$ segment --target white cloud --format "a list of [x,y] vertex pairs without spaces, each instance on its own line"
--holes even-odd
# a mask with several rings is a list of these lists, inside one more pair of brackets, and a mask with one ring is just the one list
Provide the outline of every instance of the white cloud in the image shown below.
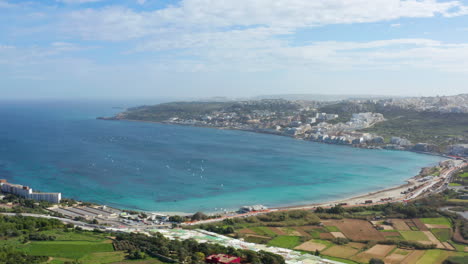
[[[410,0],[406,1],[390,0],[314,0],[186,0],[177,5],[158,10],[140,11],[118,6],[111,6],[95,9],[90,8],[59,12],[49,17],[51,23],[44,26],[56,28],[59,19],[59,32],[54,32],[52,44],[46,48],[34,47],[22,48],[0,45],[0,64],[7,65],[21,76],[40,76],[53,79],[57,71],[63,76],[90,76],[94,74],[103,79],[112,79],[116,72],[123,72],[130,80],[135,72],[141,71],[147,74],[173,72],[249,72],[283,70],[283,72],[305,71],[309,72],[346,71],[381,69],[397,69],[403,71],[410,68],[458,72],[468,72],[468,44],[453,44],[431,39],[411,38],[353,42],[326,41],[294,44],[286,37],[293,36],[298,29],[333,24],[361,23],[379,21],[389,21],[404,17],[415,18],[439,15],[448,17],[463,14],[467,9],[458,1]],[[113,53],[115,65],[108,65],[96,58],[74,57],[72,52],[86,48],[76,44],[83,39],[90,40],[124,42],[129,52],[123,54]],[[140,52],[145,56],[132,56]],[[41,72],[48,72],[48,76],[42,76]],[[118,63],[119,58],[126,63]]]
[[57,0],[55,1],[60,2],[68,4],[80,4],[89,3],[105,1],[106,0]]
[[468,8],[458,1],[441,2],[433,0],[375,0],[371,1],[363,0],[319,0],[313,1],[303,0],[185,0],[178,5],[152,11],[137,11],[122,7],[108,7],[100,9],[92,9],[80,10],[64,15],[64,29],[78,34],[87,39],[108,40],[117,41],[143,37],[163,31],[211,31],[234,26],[250,27],[259,25],[272,28],[286,28],[294,30],[305,27],[311,27],[332,24],[342,24],[371,22],[392,20],[400,18],[411,18],[432,17],[438,14],[449,17],[465,14]]

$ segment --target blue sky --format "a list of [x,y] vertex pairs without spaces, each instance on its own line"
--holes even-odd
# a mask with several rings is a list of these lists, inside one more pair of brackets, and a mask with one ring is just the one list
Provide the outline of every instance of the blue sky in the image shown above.
[[180,1],[160,0],[60,0],[24,1],[0,0],[0,98],[126,98],[227,96],[240,97],[269,94],[309,93],[330,94],[436,95],[468,93],[468,1],[430,0],[187,0]]

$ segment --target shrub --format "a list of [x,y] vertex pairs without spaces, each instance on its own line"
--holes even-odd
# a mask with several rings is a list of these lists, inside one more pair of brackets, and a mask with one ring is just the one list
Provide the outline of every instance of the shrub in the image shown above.
[[332,239],[332,242],[338,245],[344,245],[349,243],[349,239],[340,237],[339,237]]
[[369,264],[384,264],[384,261],[380,259],[376,258],[372,258],[371,260],[370,258]]

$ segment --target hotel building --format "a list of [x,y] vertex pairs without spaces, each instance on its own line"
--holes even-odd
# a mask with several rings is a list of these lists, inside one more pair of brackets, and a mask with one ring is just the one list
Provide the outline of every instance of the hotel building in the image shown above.
[[51,203],[60,203],[61,199],[61,193],[42,193],[33,192],[32,188],[29,187],[16,184],[9,183],[4,179],[0,179],[1,191],[4,193],[9,193],[17,195],[23,197],[27,199],[31,199],[39,201],[47,201]]

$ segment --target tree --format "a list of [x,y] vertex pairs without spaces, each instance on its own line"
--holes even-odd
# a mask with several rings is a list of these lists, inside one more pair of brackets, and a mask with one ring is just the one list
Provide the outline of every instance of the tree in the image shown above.
[[331,241],[334,243],[338,245],[344,245],[349,243],[349,240],[346,238],[338,237],[336,238],[335,238]]
[[208,218],[208,216],[201,212],[199,212],[195,213],[193,216],[192,214],[191,220],[194,221],[204,220]]
[[371,260],[370,258],[369,264],[384,264],[384,261],[380,259],[376,258],[372,258]]
[[315,212],[320,214],[321,213],[325,213],[325,209],[323,209],[323,208],[319,206],[320,207],[315,208]]
[[205,259],[205,254],[201,252],[195,252],[193,256],[194,258],[195,263],[204,263]]
[[183,222],[184,220],[184,218],[178,215],[173,215],[175,216],[170,216],[169,219],[170,222],[179,223]]
[[341,205],[337,205],[333,207],[329,209],[328,208],[328,213],[333,214],[342,214],[346,211],[345,210]]
[[133,260],[144,259],[146,258],[146,254],[143,252],[139,250],[129,250],[128,253],[127,258]]

